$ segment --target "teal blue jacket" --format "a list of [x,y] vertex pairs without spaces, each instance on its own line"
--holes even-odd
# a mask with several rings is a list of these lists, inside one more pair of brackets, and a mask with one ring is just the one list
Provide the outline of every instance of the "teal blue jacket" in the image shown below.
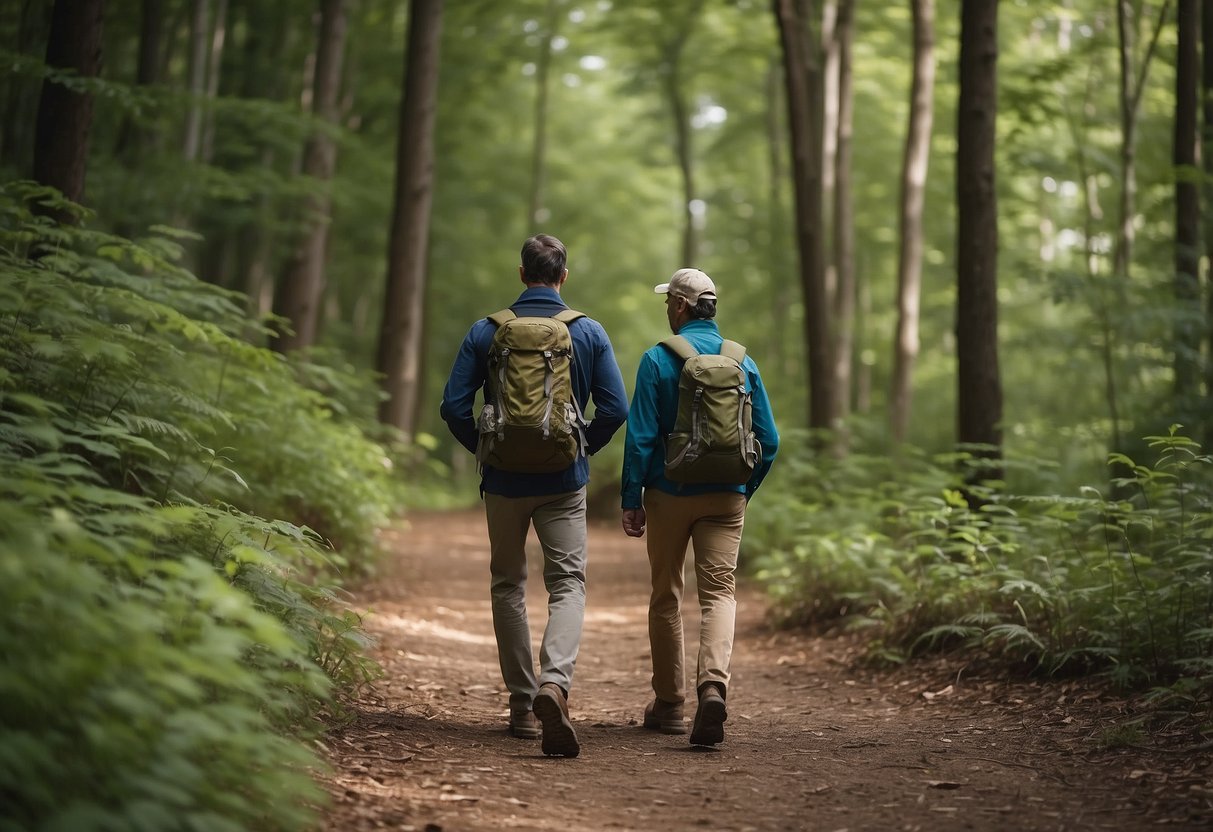
[[[623,509],[641,508],[644,488],[654,488],[672,494],[685,496],[713,492],[743,492],[747,499],[756,491],[769,470],[777,452],[779,439],[769,400],[756,365],[748,354],[743,363],[748,388],[752,395],[752,419],[755,436],[761,444],[762,457],[749,482],[742,484],[679,484],[664,478],[665,439],[673,430],[677,412],[678,385],[682,362],[670,349],[659,344],[649,349],[642,357],[628,414],[621,491]],[[714,320],[691,320],[678,331],[701,353],[719,354],[723,338]]]

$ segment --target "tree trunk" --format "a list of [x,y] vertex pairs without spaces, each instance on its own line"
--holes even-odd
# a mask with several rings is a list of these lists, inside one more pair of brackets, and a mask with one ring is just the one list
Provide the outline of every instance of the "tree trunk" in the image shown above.
[[934,37],[934,0],[911,0],[914,34],[914,51],[909,116],[902,168],[899,220],[899,246],[897,304],[898,313],[894,346],[894,362],[890,396],[891,433],[895,442],[900,443],[907,440],[910,421],[914,367],[919,349],[919,327],[923,248],[923,213],[933,119],[933,93],[935,73]]
[[[277,313],[291,322],[293,333],[281,333],[272,343],[274,349],[284,352],[311,346],[316,342],[320,308],[324,287],[324,275],[331,210],[331,199],[327,190],[335,169],[336,147],[334,140],[324,129],[317,129],[310,135],[304,150],[302,173],[313,181],[316,191],[303,200],[304,219],[308,226],[303,238],[288,263],[275,299]],[[321,11],[311,98],[312,114],[324,125],[335,125],[338,117],[337,109],[346,36],[346,0],[320,0]]]
[[797,246],[800,258],[800,279],[804,308],[804,333],[808,370],[808,403],[809,426],[815,429],[828,429],[834,426],[833,404],[835,400],[829,352],[829,311],[823,270],[822,201],[822,102],[823,89],[819,42],[810,30],[815,6],[810,0],[772,0],[779,29],[783,54],[791,146],[796,215],[795,222]]
[[[1202,162],[1205,175],[1204,184],[1205,204],[1213,207],[1213,11],[1207,11],[1201,16],[1203,117],[1202,140]],[[1206,279],[1205,337],[1206,341],[1205,388],[1205,414],[1213,414],[1213,280]],[[1204,246],[1209,262],[1213,264],[1213,209],[1202,214],[1204,229]],[[1204,438],[1206,451],[1213,448],[1213,417],[1206,415]]]
[[839,45],[835,36],[838,16],[838,0],[821,0],[821,34],[822,90],[822,186],[823,226],[821,230],[823,242],[823,261],[825,288],[828,307],[833,311],[837,282],[836,263],[832,252],[834,213],[834,194],[836,167],[835,163],[838,132],[838,111]]
[[528,234],[536,233],[542,223],[546,222],[550,215],[544,204],[547,128],[550,86],[549,72],[552,59],[552,41],[556,34],[559,18],[560,0],[548,0],[545,29],[540,45],[536,63],[536,99],[534,115],[531,190],[528,208]]
[[851,412],[856,305],[857,294],[854,255],[854,233],[851,172],[853,109],[853,86],[852,55],[854,0],[839,0],[834,31],[838,57],[836,138],[834,160],[833,227],[833,257],[836,279],[833,301],[834,327],[832,349],[836,401],[834,411],[840,423]]
[[[957,208],[957,268],[958,442],[985,446],[978,455],[1001,458],[1002,393],[998,357],[997,247],[998,241],[994,158],[997,103],[997,0],[971,0],[962,4],[956,166]],[[1002,472],[986,470],[982,476],[999,480]]]
[[[35,123],[40,91],[38,80],[13,73],[0,74],[0,99],[6,102],[0,122],[0,163],[17,173],[17,178],[27,178],[30,174],[34,149],[34,130],[30,128]],[[51,6],[39,0],[23,0],[16,28],[16,53],[33,57],[44,55],[51,25]]]
[[786,151],[784,144],[786,129],[779,116],[781,108],[782,68],[777,59],[772,59],[768,70],[766,88],[766,113],[769,168],[768,199],[768,238],[766,248],[767,265],[771,290],[771,324],[767,349],[772,367],[776,367],[781,375],[794,376],[795,365],[786,347],[789,310],[794,300],[794,284],[786,278],[790,275],[783,188],[788,177],[785,169]]
[[1135,38],[1143,11],[1135,11],[1132,0],[1116,0],[1120,71],[1120,113],[1122,138],[1120,160],[1121,195],[1119,205],[1118,229],[1114,255],[1113,273],[1122,285],[1128,279],[1135,237],[1134,229],[1136,193],[1136,131],[1142,94],[1158,39],[1169,10],[1170,0],[1164,0],[1149,44],[1135,71]]
[[[48,78],[43,82],[35,126],[35,142],[33,164],[34,179],[43,184],[56,188],[70,201],[81,202],[84,194],[90,132],[93,115],[93,96],[89,93],[75,91]],[[85,78],[95,77],[100,73],[104,0],[56,0],[52,13],[51,27],[46,54],[46,64],[51,67],[70,70]],[[61,222],[71,221],[71,216],[63,212],[47,212]]]
[[[240,97],[250,100],[262,99],[279,100],[288,95],[284,56],[296,33],[292,26],[272,24],[281,10],[280,4],[269,6],[260,2],[244,3],[243,25],[233,29],[244,32],[244,40],[241,45],[244,71],[240,84]],[[273,257],[278,236],[275,230],[278,204],[276,199],[264,193],[256,196],[250,212],[250,217],[240,230],[237,263],[239,287],[247,294],[249,313],[259,320],[272,311],[274,298]],[[277,152],[271,143],[263,148],[260,155],[260,165],[267,170],[274,170]]]
[[[163,46],[165,18],[163,0],[143,0],[141,10],[140,35],[135,83],[139,88],[155,85],[159,81],[160,59]],[[115,149],[115,155],[129,162],[137,162],[142,155],[146,143],[145,131],[137,123],[134,116],[128,115],[123,119]]]
[[664,89],[674,126],[676,156],[683,186],[683,235],[680,267],[695,267],[698,255],[698,221],[694,206],[697,196],[695,187],[690,118],[682,86],[682,57],[694,24],[706,0],[694,0],[684,18],[672,25],[673,35],[663,46],[664,59],[662,67]]
[[206,96],[209,106],[203,117],[200,144],[200,159],[208,164],[214,156],[215,116],[213,105],[218,96],[223,52],[226,39],[228,0],[218,0],[208,59],[207,71]]
[[404,91],[401,101],[395,194],[389,246],[389,263],[378,352],[377,367],[383,374],[387,399],[380,407],[380,421],[397,427],[409,438],[415,433],[421,390],[420,363],[429,232],[434,172],[434,126],[436,114],[440,40],[443,6],[442,0],[411,0]]
[[1198,44],[1201,13],[1198,0],[1177,0],[1177,54],[1173,157],[1175,169],[1175,289],[1178,306],[1175,328],[1174,378],[1177,414],[1194,410],[1201,383],[1200,363],[1201,335],[1200,286],[1199,282],[1201,209],[1199,197],[1199,171],[1197,157],[1199,92]]
[[186,161],[196,161],[199,155],[202,118],[202,100],[205,93],[206,77],[207,42],[209,31],[209,0],[191,0],[190,49],[187,84],[188,92],[191,98],[186,115],[183,145],[183,155]]

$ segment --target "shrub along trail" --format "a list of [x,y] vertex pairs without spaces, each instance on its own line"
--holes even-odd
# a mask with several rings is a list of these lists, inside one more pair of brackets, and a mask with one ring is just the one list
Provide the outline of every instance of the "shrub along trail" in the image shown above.
[[[544,758],[538,742],[513,739],[505,733],[507,702],[497,667],[488,598],[488,556],[483,516],[478,512],[418,515],[387,540],[393,554],[377,580],[355,592],[355,603],[367,616],[386,675],[356,706],[352,721],[333,728],[325,741],[334,770],[327,784],[333,798],[326,822],[330,830],[684,830],[904,830],[1003,829],[1030,830],[1142,829],[1160,824],[1179,829],[1213,829],[1213,768],[1210,748],[1190,733],[1157,727],[1139,734],[1115,728],[1133,716],[1133,706],[1088,680],[1024,682],[964,665],[965,659],[945,657],[883,673],[860,665],[854,640],[774,631],[765,626],[762,595],[747,587],[741,595],[725,743],[716,750],[691,749],[685,736],[665,736],[640,728],[639,717],[650,695],[646,625],[647,569],[643,542],[628,538],[613,524],[592,527],[585,631],[570,707],[583,750],[577,759]],[[532,539],[530,592],[533,632],[538,635],[545,620],[538,544]],[[687,603],[688,635],[697,631],[697,609]]]

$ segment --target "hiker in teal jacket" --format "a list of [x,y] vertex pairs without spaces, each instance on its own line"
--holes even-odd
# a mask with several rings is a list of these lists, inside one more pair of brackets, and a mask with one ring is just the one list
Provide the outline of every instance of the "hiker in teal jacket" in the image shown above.
[[[735,572],[746,506],[770,469],[780,443],[769,400],[756,364],[748,355],[741,364],[751,396],[753,433],[761,445],[761,456],[748,482],[737,484],[676,483],[664,476],[665,440],[674,429],[678,406],[679,378],[683,362],[668,347],[658,344],[642,355],[628,417],[621,487],[624,532],[638,538],[649,530],[647,548],[653,582],[648,616],[655,698],[644,711],[644,727],[670,734],[685,734],[684,716],[685,686],[683,632],[680,608],[684,585],[683,566],[688,543],[693,543],[701,616],[696,687],[698,703],[690,739],[695,745],[713,745],[722,741],[735,619]],[[715,321],[717,296],[715,283],[702,271],[683,268],[654,290],[666,296],[667,316],[672,332],[687,339],[700,354],[719,354],[724,339]]]

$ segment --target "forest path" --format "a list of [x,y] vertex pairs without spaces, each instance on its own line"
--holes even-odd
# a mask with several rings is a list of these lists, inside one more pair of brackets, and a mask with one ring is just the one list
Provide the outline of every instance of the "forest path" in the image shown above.
[[[648,589],[644,541],[628,538],[614,525],[591,525],[585,628],[569,709],[583,749],[576,759],[545,758],[538,743],[506,735],[507,699],[499,673],[490,615],[487,539],[481,511],[418,514],[386,541],[392,554],[375,581],[355,591],[355,608],[369,611],[365,626],[380,640],[374,652],[386,672],[346,725],[334,728],[324,741],[335,769],[326,785],[334,798],[325,822],[328,830],[560,830],[566,832],[609,830],[1134,830],[1164,824],[1177,829],[1213,829],[1213,771],[1209,750],[1160,753],[1133,749],[1105,750],[1098,740],[1126,705],[1086,683],[1014,683],[972,676],[958,663],[940,660],[882,673],[855,664],[854,641],[773,631],[764,624],[764,600],[753,588],[741,590],[725,743],[715,749],[691,748],[685,736],[666,736],[640,728],[639,719],[651,694],[646,622]],[[536,639],[546,619],[538,545],[531,536],[528,603]],[[690,585],[685,613],[689,650],[694,650],[699,614]]]

